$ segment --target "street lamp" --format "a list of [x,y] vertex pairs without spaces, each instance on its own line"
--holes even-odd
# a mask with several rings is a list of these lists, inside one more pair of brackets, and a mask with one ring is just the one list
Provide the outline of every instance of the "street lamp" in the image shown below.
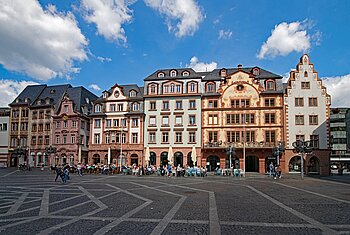
[[45,148],[46,153],[50,155],[50,162],[52,166],[53,160],[51,154],[54,153],[58,152],[57,151],[57,148],[56,147],[52,147],[50,144],[50,146]]
[[277,165],[280,165],[280,156],[281,156],[284,151],[285,153],[285,148],[284,143],[280,142],[278,142],[278,146],[273,148],[273,156],[276,157],[277,163]]
[[292,143],[293,148],[294,146],[293,152],[296,153],[301,153],[301,174],[302,180],[304,177],[304,154],[310,153],[312,152],[312,148],[310,146],[310,141],[304,141],[303,139],[301,140],[297,140],[297,141]]
[[227,149],[227,153],[229,156],[229,168],[233,167],[232,166],[232,155],[235,154],[235,149],[231,144]]

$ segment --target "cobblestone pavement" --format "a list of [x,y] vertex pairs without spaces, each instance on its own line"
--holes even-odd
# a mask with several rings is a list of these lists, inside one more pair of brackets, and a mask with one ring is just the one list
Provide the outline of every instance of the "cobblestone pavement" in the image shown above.
[[146,176],[142,177],[118,175],[85,175],[81,177],[72,174],[71,180],[65,185],[58,181],[54,182],[55,175],[48,171],[21,172],[3,168],[0,172],[0,234],[109,234],[285,234],[350,234],[350,180],[341,182],[305,177],[304,181],[295,175],[287,175],[281,179],[275,180],[266,176],[252,175],[242,178],[211,176],[203,178],[196,177],[186,178]]

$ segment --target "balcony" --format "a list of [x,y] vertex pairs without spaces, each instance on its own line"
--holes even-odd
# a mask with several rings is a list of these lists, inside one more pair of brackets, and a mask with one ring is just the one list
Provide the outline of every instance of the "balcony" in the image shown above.
[[[219,149],[231,147],[231,146],[238,149],[243,148],[244,144],[243,142],[228,143],[224,142],[209,142],[204,144],[204,149]],[[278,143],[264,142],[246,142],[245,144],[245,148],[273,148],[278,146]]]

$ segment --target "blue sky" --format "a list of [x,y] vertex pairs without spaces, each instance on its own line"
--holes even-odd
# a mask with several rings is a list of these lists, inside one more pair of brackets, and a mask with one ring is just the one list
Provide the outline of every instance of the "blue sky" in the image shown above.
[[206,0],[36,0],[0,0],[0,96],[5,98],[0,102],[0,106],[5,106],[28,84],[36,83],[57,84],[69,83],[75,86],[85,86],[98,95],[116,83],[143,85],[143,79],[159,68],[193,67],[197,71],[225,67],[234,67],[240,64],[244,66],[258,66],[286,77],[291,69],[294,69],[303,53],[308,53],[318,72],[332,97],[332,106],[350,106],[350,100],[346,96],[347,88],[350,83],[350,45],[348,41],[350,34],[350,1],[345,0],[329,1],[324,0],[312,1],[248,0],[244,1],[224,0],[216,1]]

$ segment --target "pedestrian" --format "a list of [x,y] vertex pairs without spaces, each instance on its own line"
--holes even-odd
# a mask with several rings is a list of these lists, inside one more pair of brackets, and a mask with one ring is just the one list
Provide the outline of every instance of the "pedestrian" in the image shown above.
[[55,179],[55,183],[57,180],[59,176],[60,178],[62,171],[61,167],[56,165],[55,168],[56,175]]
[[274,174],[274,167],[275,169],[273,162],[271,162],[269,166],[269,177],[272,177]]
[[67,168],[66,166],[63,173],[64,174],[60,176],[62,176],[63,183],[64,183],[68,182],[66,181],[70,179],[69,176],[69,165]]
[[278,178],[276,177],[281,178],[282,174],[281,176],[282,172],[282,170],[280,166],[281,165],[277,165],[275,169],[275,175],[274,179],[276,179]]
[[82,170],[82,166],[81,163],[78,163],[77,168],[77,172],[79,176],[83,176]]

